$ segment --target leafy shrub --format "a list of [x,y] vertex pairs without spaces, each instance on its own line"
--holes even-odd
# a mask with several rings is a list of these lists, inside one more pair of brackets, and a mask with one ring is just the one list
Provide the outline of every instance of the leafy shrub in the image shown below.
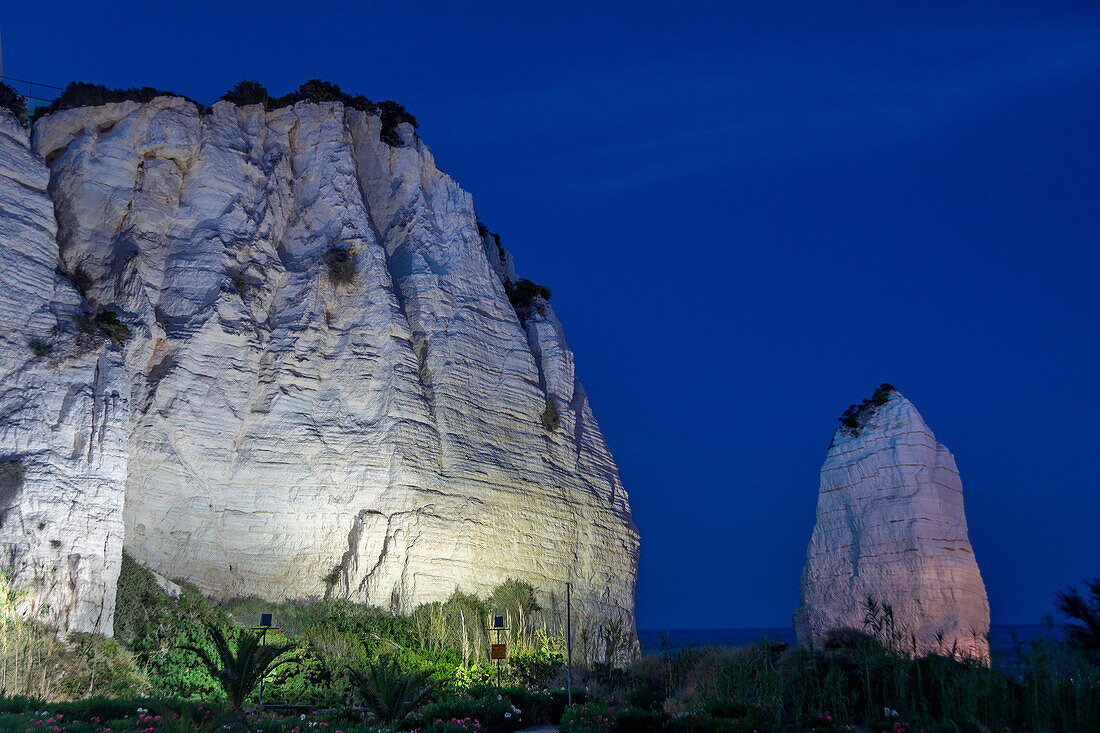
[[52,353],[53,347],[48,343],[38,340],[32,340],[28,342],[28,347],[33,354],[37,357],[44,357]]
[[25,118],[27,112],[24,98],[20,95],[10,86],[0,82],[0,109],[4,109],[21,121]]
[[289,644],[267,646],[261,644],[262,635],[251,632],[237,634],[237,643],[234,651],[225,635],[215,624],[207,624],[207,630],[217,654],[212,656],[202,645],[182,645],[181,649],[191,652],[199,658],[213,678],[217,680],[224,690],[232,710],[239,711],[266,674],[285,664],[296,663],[295,659],[281,659],[293,646]]
[[160,96],[182,97],[196,106],[201,113],[207,110],[205,106],[179,94],[150,87],[109,88],[101,84],[74,81],[69,83],[58,98],[46,106],[38,107],[33,114],[35,120],[47,114],[60,110],[130,101],[146,103]]
[[446,699],[424,707],[417,715],[417,719],[424,724],[429,724],[439,721],[463,720],[468,718],[479,722],[482,730],[488,733],[511,733],[525,726],[523,710],[514,705],[501,694],[479,697],[463,695]]
[[1065,591],[1059,591],[1057,595],[1057,608],[1068,620],[1062,627],[1067,641],[1097,661],[1100,661],[1100,576],[1085,581],[1086,593],[1082,594],[1075,586]]
[[543,411],[540,415],[540,419],[546,430],[553,432],[558,428],[560,416],[555,404],[551,398],[547,397]]
[[327,267],[330,279],[335,285],[352,285],[355,281],[355,266],[356,258],[354,253],[349,249],[333,246],[322,255],[322,260]]
[[521,322],[525,322],[533,314],[535,307],[535,299],[540,297],[548,302],[551,297],[551,290],[547,286],[539,285],[528,279],[521,279],[517,281],[506,280],[504,284],[507,296]]
[[393,658],[385,657],[361,670],[349,669],[353,680],[366,708],[370,711],[372,722],[390,725],[399,725],[420,706],[440,683],[431,681],[431,673],[423,670],[415,670],[405,673]]
[[73,319],[78,329],[78,336],[77,341],[78,345],[89,345],[91,338],[98,334],[102,334],[111,340],[115,345],[122,347],[132,335],[131,330],[125,325],[121,323],[116,314],[110,311],[102,311],[94,316],[88,313],[78,314]]
[[614,706],[602,701],[596,701],[579,705],[575,705],[563,714],[559,727],[560,733],[587,733],[604,730],[611,731],[615,729],[618,716]]
[[266,88],[262,83],[252,80],[241,80],[235,84],[233,88],[225,93],[221,98],[238,106],[243,106],[257,104],[262,104],[266,107],[270,98]]
[[94,320],[96,327],[110,339],[117,346],[122,347],[131,336],[132,334],[130,329],[119,321],[118,316],[114,313],[110,311],[102,311],[96,315]]
[[236,630],[227,615],[208,601],[196,589],[185,585],[178,599],[169,598],[158,585],[152,573],[140,565],[124,552],[116,591],[115,638],[132,653],[139,664],[146,672],[153,688],[165,695],[185,699],[217,700],[222,698],[220,686],[196,661],[192,654],[183,650],[183,646],[201,646],[214,654],[206,629],[208,623],[216,624],[223,632],[232,636]]
[[850,405],[838,420],[842,426],[842,430],[856,436],[877,409],[888,402],[890,394],[896,390],[890,383],[882,383],[874,392],[872,397],[864,399],[859,405]]
[[269,100],[269,108],[274,109],[289,106],[301,101],[307,101],[316,103],[339,102],[348,107],[380,116],[382,122],[381,139],[391,146],[399,147],[405,144],[396,132],[396,126],[403,122],[408,122],[415,128],[419,126],[414,116],[398,103],[389,100],[376,103],[362,95],[351,95],[345,92],[336,84],[318,79],[312,79],[300,85],[298,89],[280,97]]
[[342,564],[337,564],[322,578],[322,582],[329,587],[335,586],[339,581],[344,569]]

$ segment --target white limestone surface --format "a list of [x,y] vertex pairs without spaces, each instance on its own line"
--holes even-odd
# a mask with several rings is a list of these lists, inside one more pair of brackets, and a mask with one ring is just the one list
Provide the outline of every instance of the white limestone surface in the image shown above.
[[864,426],[855,433],[842,427],[836,433],[821,472],[817,516],[801,581],[801,603],[793,617],[799,644],[820,646],[827,631],[840,628],[864,630],[865,602],[868,596],[893,608],[898,644],[903,650],[918,654],[937,653],[988,659],[989,609],[985,589],[968,537],[961,482],[953,455],[936,439],[911,402],[895,391],[883,406],[873,409]]
[[[168,578],[188,580],[215,597],[256,595],[272,599],[344,597],[405,612],[422,602],[444,599],[456,589],[484,594],[509,576],[531,582],[553,612],[571,580],[576,614],[595,624],[632,620],[639,541],[619,474],[579,382],[559,322],[545,301],[524,327],[505,296],[504,277],[515,277],[512,257],[481,240],[471,196],[437,168],[431,152],[408,124],[399,125],[400,148],[380,141],[380,118],[335,104],[303,104],[272,111],[220,102],[205,116],[183,99],[163,97],[146,104],[126,103],[56,112],[36,123],[35,148],[49,164],[62,263],[89,274],[88,298],[95,307],[116,309],[135,334],[125,352],[132,393],[125,512],[125,545],[136,560]],[[335,283],[322,257],[334,247],[354,253],[354,283]],[[562,417],[552,432],[539,419],[549,397]],[[336,584],[323,580],[338,566]]]
[[57,272],[58,260],[53,204],[47,195],[48,170],[32,152],[27,134],[12,116],[0,111],[0,324],[0,473],[0,567],[20,594],[20,606],[63,632],[112,632],[115,587],[121,564],[129,418],[130,380],[123,369],[121,354],[101,336],[81,336],[73,319],[88,307],[71,283]]

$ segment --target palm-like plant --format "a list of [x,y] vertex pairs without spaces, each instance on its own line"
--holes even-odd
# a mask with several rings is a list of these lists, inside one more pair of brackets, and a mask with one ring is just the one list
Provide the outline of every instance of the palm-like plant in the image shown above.
[[423,670],[403,673],[396,661],[383,657],[363,670],[347,668],[364,701],[365,706],[371,712],[376,723],[398,725],[421,705],[440,683],[430,681],[431,673]]
[[223,633],[210,623],[206,625],[217,653],[217,660],[205,650],[194,646],[179,647],[195,654],[200,658],[211,674],[222,686],[233,710],[240,711],[247,697],[267,674],[282,665],[296,662],[296,659],[279,659],[293,646],[289,644],[284,645],[262,646],[260,634],[251,633],[243,634],[239,640],[235,654]]
[[1070,620],[1063,625],[1067,640],[1088,654],[1100,656],[1100,576],[1085,581],[1087,590],[1084,595],[1075,587],[1071,587],[1066,591],[1060,591],[1057,595],[1059,610]]

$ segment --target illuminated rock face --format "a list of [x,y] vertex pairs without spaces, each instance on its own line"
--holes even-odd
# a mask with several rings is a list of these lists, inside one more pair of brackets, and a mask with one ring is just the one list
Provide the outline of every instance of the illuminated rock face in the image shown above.
[[[406,123],[398,127],[402,148],[380,142],[380,118],[339,105],[303,103],[276,111],[219,103],[205,116],[181,98],[160,98],[144,105],[130,102],[53,113],[36,124],[35,148],[50,167],[61,260],[71,272],[79,267],[92,281],[86,295],[94,306],[115,309],[135,333],[124,352],[132,393],[125,503],[125,546],[135,559],[167,577],[187,579],[214,596],[258,595],[272,599],[342,596],[402,611],[461,590],[484,594],[509,576],[530,581],[553,610],[571,579],[576,610],[595,622],[632,621],[639,540],[618,472],[573,369],[573,358],[551,307],[539,298],[534,316],[521,325],[505,293],[503,278],[514,277],[510,255],[479,233],[471,196],[436,168],[431,153]],[[332,248],[354,254],[354,282],[339,283],[324,260]],[[549,398],[561,417],[552,431],[539,420]],[[335,585],[323,581],[339,565]]]
[[0,497],[0,569],[10,572],[14,586],[35,591],[21,597],[29,609],[62,631],[111,633],[116,582],[121,564],[124,489],[126,479],[130,381],[122,367],[121,354],[100,335],[80,335],[74,320],[87,306],[73,285],[58,274],[53,205],[47,195],[48,169],[32,154],[27,134],[9,114],[0,111]]
[[855,433],[842,427],[836,434],[821,472],[817,517],[801,582],[801,603],[793,617],[799,643],[821,645],[825,632],[840,628],[865,629],[863,604],[868,596],[892,606],[902,649],[919,653],[949,653],[988,659],[989,608],[984,587],[968,537],[960,478],[952,454],[938,442],[913,405],[897,392],[891,392],[886,404],[872,410],[863,427]]

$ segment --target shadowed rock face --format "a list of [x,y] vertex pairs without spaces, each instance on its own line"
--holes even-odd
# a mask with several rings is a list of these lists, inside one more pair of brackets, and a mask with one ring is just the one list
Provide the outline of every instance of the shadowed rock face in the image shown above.
[[[125,546],[137,560],[166,577],[187,579],[215,597],[257,595],[272,599],[344,597],[405,612],[421,602],[444,599],[456,589],[484,594],[509,576],[531,582],[554,612],[572,580],[575,612],[595,622],[632,621],[639,539],[618,473],[573,367],[573,358],[550,304],[538,299],[533,316],[521,325],[504,292],[504,277],[515,279],[512,257],[479,234],[471,196],[436,168],[431,152],[406,123],[398,127],[400,148],[380,141],[380,118],[339,105],[302,103],[272,112],[220,102],[203,117],[182,98],[159,98],[145,105],[130,102],[57,112],[36,123],[35,148],[50,169],[49,193],[56,208],[60,259],[66,269],[88,273],[91,306],[115,310],[134,333],[123,354],[131,392],[125,494]],[[325,259],[333,248],[351,253],[352,282],[332,276]],[[561,417],[552,431],[539,420],[549,398]]]
[[63,631],[112,633],[115,587],[121,565],[124,487],[126,477],[130,382],[124,370],[120,353],[100,335],[81,334],[73,321],[87,306],[71,283],[56,272],[58,261],[53,205],[47,195],[48,171],[32,152],[26,132],[9,114],[0,111],[0,497],[0,569],[11,573],[14,586],[35,590],[20,599],[27,609]]
[[864,629],[864,601],[868,596],[892,606],[902,648],[919,653],[951,653],[988,659],[989,610],[984,586],[967,534],[961,483],[953,456],[934,436],[912,404],[897,392],[891,392],[886,404],[872,410],[860,430],[839,429],[821,471],[817,516],[801,581],[801,602],[793,617],[799,644],[820,646],[826,631],[841,628]]

